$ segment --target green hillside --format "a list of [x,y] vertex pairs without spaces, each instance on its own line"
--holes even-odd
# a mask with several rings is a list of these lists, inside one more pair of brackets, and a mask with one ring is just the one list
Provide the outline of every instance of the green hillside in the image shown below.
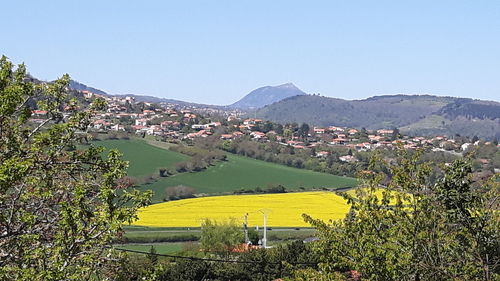
[[434,129],[437,130],[442,130],[446,129],[446,125],[451,122],[450,121],[441,116],[437,115],[430,115],[418,121],[407,126],[406,126],[399,128],[401,132],[406,133],[414,132],[416,131],[429,129],[428,130]]
[[194,173],[184,173],[161,179],[152,184],[139,187],[144,190],[150,189],[155,191],[154,201],[159,201],[163,200],[165,188],[170,186],[183,185],[195,188],[197,193],[210,193],[229,192],[243,188],[248,189],[253,189],[257,187],[265,188],[269,184],[282,184],[288,189],[298,189],[299,187],[310,188],[314,188],[327,187],[331,188],[342,187],[350,187],[356,185],[356,180],[352,178],[342,177],[324,173],[320,173],[302,169],[293,168],[281,165],[230,154],[229,153],[227,160],[207,169],[205,171]]
[[[400,128],[400,131],[405,134],[416,135],[445,135],[452,136],[458,132],[462,135],[471,137],[477,135],[475,136],[490,138],[490,139],[494,137],[499,138],[500,136],[500,122],[497,120],[485,119],[481,120],[475,119],[471,119],[461,116],[457,117],[452,120],[446,119],[445,117],[438,115],[431,115],[410,125],[406,126]],[[484,132],[490,132],[487,134]]]
[[[325,187],[333,188],[340,187],[348,187],[356,185],[356,179],[289,167],[236,155],[228,154],[227,161],[221,162],[201,172],[191,173],[182,173],[169,177],[161,178],[156,182],[139,186],[142,191],[152,189],[155,193],[153,201],[158,202],[163,200],[166,187],[181,185],[192,187],[199,193],[210,193],[231,192],[242,188],[253,189],[257,187],[266,188],[268,184],[280,184],[291,190],[303,187],[307,189]],[[188,157],[182,154],[151,145],[142,140],[135,139],[131,140],[108,140],[95,143],[108,149],[115,148],[124,153],[124,159],[130,161],[130,167],[128,171],[130,176],[139,177],[150,175],[158,172],[159,167],[172,167],[175,163],[185,161]]]
[[116,148],[117,149],[124,154],[123,159],[129,161],[128,175],[135,177],[140,177],[150,175],[154,173],[158,173],[158,168],[165,167],[172,167],[175,163],[183,161],[189,158],[189,157],[183,154],[158,147],[147,144],[145,141],[137,139],[133,139],[131,140],[108,140],[95,142],[95,145],[102,146],[108,149]]
[[253,114],[262,119],[283,123],[305,123],[316,126],[328,126],[333,125],[360,128],[364,127],[368,129],[395,128],[400,128],[402,132],[414,135],[446,135],[451,136],[458,134],[471,137],[475,135],[484,138],[491,139],[495,137],[500,138],[500,103],[492,101],[483,101],[464,98],[459,98],[424,95],[395,95],[377,96],[361,100],[347,100],[311,95],[302,95],[285,99],[262,108]]
[[418,96],[407,96],[403,95],[385,96],[378,96],[362,100],[346,100],[334,98],[310,95],[303,95],[289,98],[262,108],[257,111],[256,115],[262,119],[275,121],[283,123],[288,123],[295,122],[300,123],[305,122],[312,125],[323,126],[327,126],[332,125],[373,129],[399,127],[409,125],[438,110],[452,101],[452,98],[431,96],[426,95]]

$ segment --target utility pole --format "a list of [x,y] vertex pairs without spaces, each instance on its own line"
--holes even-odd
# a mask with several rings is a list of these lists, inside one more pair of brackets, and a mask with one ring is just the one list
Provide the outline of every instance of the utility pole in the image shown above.
[[267,248],[267,214],[265,213],[263,213],[264,217],[264,225],[263,246],[265,248]]
[[247,245],[249,241],[248,232],[248,213],[246,213],[244,217],[245,219],[244,226],[245,242]]
[[268,247],[267,246],[267,217],[269,210],[263,209],[262,209],[258,211],[263,214],[264,224],[264,229],[262,243],[264,248]]

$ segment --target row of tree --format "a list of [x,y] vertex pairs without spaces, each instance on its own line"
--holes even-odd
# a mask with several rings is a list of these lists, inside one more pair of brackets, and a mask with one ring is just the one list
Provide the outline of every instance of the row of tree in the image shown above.
[[181,162],[175,164],[175,170],[180,173],[185,172],[198,172],[216,164],[216,163],[221,161],[225,161],[227,157],[225,153],[219,150],[215,149],[209,150],[194,146],[189,146],[179,145],[177,146],[171,146],[170,150],[182,153],[191,156],[191,159]]

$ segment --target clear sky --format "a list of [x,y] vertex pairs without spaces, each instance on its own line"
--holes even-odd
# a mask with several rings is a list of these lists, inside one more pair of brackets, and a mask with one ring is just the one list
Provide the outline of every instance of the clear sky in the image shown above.
[[1,4],[2,32],[0,39],[0,54],[5,54],[15,63],[25,62],[32,75],[50,81],[68,72],[75,80],[114,94],[136,93],[213,104],[230,104],[257,87],[292,82],[306,92],[348,99],[360,99],[379,94],[410,93],[424,93],[500,100],[500,1],[467,0],[367,1],[272,1],[216,0],[194,1],[185,0],[171,1],[75,1],[3,0]]

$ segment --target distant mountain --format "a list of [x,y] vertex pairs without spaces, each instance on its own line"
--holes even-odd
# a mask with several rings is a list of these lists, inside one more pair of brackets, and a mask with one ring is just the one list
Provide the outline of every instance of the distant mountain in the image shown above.
[[197,103],[183,101],[179,100],[163,98],[152,96],[145,95],[129,94],[122,94],[118,95],[113,95],[118,97],[121,96],[127,96],[134,97],[137,102],[161,103],[168,103],[175,104],[183,106],[200,107],[220,108],[224,108],[224,106],[214,105],[201,104]]
[[362,100],[347,100],[311,95],[303,95],[288,98],[260,109],[255,113],[257,117],[283,123],[296,122],[319,126],[327,126],[332,125],[371,129],[390,128],[399,128],[402,132],[410,134],[433,135],[443,134],[448,135],[458,134],[470,136],[476,135],[485,138],[500,137],[500,103],[491,101],[485,101],[461,98],[433,96],[429,95],[397,95],[377,96]]
[[291,83],[287,83],[282,85],[276,86],[267,86],[256,89],[251,92],[238,101],[228,106],[228,107],[233,108],[246,109],[259,108],[282,100],[290,97],[307,94],[301,90]]
[[71,89],[80,91],[84,90],[103,95],[112,96],[130,96],[135,98],[139,102],[162,103],[169,103],[183,106],[206,107],[220,109],[226,108],[227,109],[236,109],[245,110],[259,108],[264,106],[284,99],[290,97],[300,95],[304,95],[306,94],[293,84],[289,83],[277,86],[268,86],[259,88],[251,92],[237,102],[228,106],[202,104],[165,98],[155,97],[155,96],[132,94],[109,94],[103,91],[86,85],[71,79],[70,84]]
[[69,87],[75,90],[86,90],[94,93],[111,96],[134,96],[138,102],[168,103],[186,106],[222,109],[238,109],[242,110],[259,109],[251,116],[282,123],[305,123],[318,126],[328,126],[333,125],[360,128],[374,129],[387,128],[399,128],[401,132],[412,135],[454,135],[475,136],[491,139],[495,137],[500,139],[500,102],[476,100],[465,98],[445,97],[429,95],[392,95],[376,96],[362,100],[347,100],[306,94],[291,83],[275,86],[268,86],[256,89],[234,104],[227,106],[208,105],[143,95],[110,95],[103,91],[72,80]]
[[88,91],[97,94],[104,95],[108,95],[107,93],[103,91],[86,85],[81,83],[74,80],[70,80],[70,82],[69,87],[74,90],[84,91]]
[[135,98],[138,102],[161,103],[170,103],[179,105],[184,106],[211,107],[219,107],[217,106],[211,106],[207,105],[188,102],[177,100],[157,97],[145,95],[129,94],[109,94],[103,91],[86,85],[82,83],[78,82],[74,80],[70,80],[70,84],[69,87],[74,90],[83,91],[89,91],[93,93],[98,94],[109,96],[118,96],[116,97],[125,96],[130,96]]

